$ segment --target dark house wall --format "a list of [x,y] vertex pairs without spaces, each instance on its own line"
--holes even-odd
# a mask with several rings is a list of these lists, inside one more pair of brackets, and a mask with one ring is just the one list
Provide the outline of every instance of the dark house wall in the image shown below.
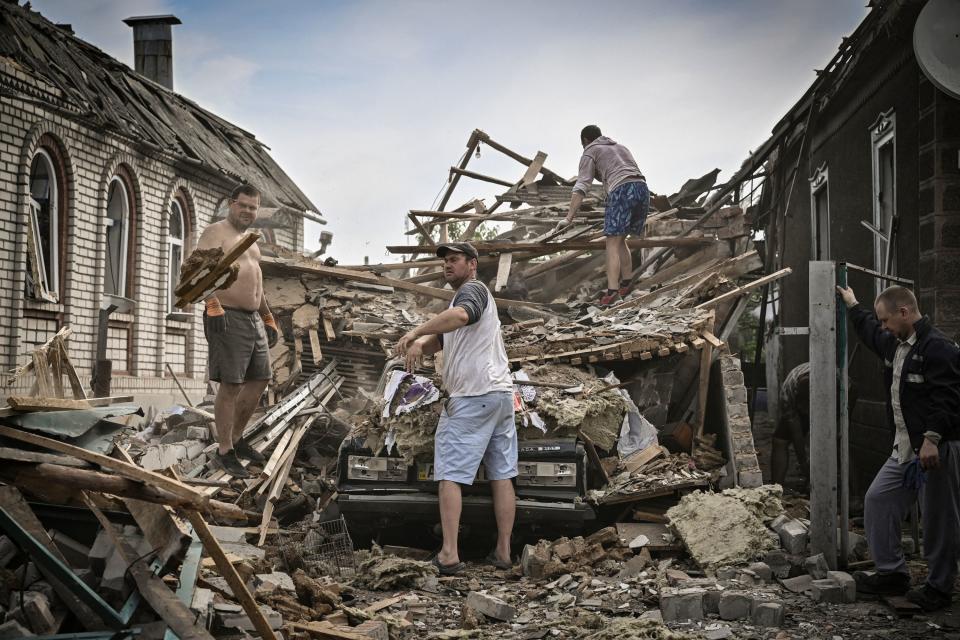
[[[808,326],[808,263],[811,259],[811,191],[809,178],[824,165],[828,176],[830,226],[830,259],[874,268],[873,235],[862,225],[860,220],[873,221],[872,127],[880,115],[892,109],[895,116],[896,210],[901,222],[897,239],[898,275],[917,280],[919,268],[918,87],[921,73],[912,54],[911,35],[916,13],[905,11],[895,20],[890,31],[879,36],[862,50],[838,92],[830,96],[825,108],[812,116],[797,180],[783,224],[783,265],[795,269],[781,289],[781,327]],[[892,429],[887,426],[881,377],[882,362],[861,346],[851,362],[850,375],[860,398],[851,417],[851,491],[862,496],[874,474],[892,449]],[[782,375],[808,358],[808,340],[802,336],[784,336],[782,340]],[[875,281],[864,274],[852,273],[849,281],[861,301],[870,304],[875,294]],[[799,141],[793,145],[793,159],[780,163],[779,173],[789,171],[795,161]],[[851,335],[851,350],[858,341]]]

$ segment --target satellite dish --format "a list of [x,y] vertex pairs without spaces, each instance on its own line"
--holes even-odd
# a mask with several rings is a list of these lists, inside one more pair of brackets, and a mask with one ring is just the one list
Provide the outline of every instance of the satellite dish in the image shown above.
[[915,25],[913,37],[913,47],[919,65],[929,80],[941,90],[955,98],[960,99],[960,0],[929,0],[922,10]]

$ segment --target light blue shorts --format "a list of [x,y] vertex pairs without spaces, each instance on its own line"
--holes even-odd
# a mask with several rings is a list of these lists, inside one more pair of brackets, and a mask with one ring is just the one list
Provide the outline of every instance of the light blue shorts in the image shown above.
[[514,421],[513,396],[512,392],[504,391],[477,396],[449,398],[441,415],[435,435],[434,467],[435,481],[447,480],[466,485],[473,485],[481,460],[484,464],[486,480],[501,480],[513,478],[518,474],[518,451],[517,434]]

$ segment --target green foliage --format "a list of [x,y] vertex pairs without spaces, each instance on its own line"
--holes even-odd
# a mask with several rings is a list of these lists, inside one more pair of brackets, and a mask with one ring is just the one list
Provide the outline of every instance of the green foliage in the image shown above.
[[760,305],[761,301],[762,291],[754,291],[749,295],[746,308],[738,320],[737,331],[739,335],[741,348],[741,360],[745,362],[753,362],[756,350],[757,332],[757,319],[754,314]]
[[[481,223],[477,228],[474,235],[473,240],[481,240],[486,241],[494,238],[499,234],[494,225],[487,223]],[[448,237],[453,241],[458,240],[466,230],[470,221],[452,220],[447,223],[448,231]],[[436,225],[431,231],[431,239],[434,244],[440,241],[440,225]]]

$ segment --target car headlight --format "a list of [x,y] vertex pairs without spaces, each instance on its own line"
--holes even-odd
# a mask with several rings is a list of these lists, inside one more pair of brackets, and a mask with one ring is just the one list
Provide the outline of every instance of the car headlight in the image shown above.
[[517,486],[559,487],[575,487],[577,482],[577,468],[575,463],[535,462],[520,461],[518,467]]
[[347,459],[348,469],[346,478],[354,480],[387,481],[407,481],[407,467],[402,459],[397,458],[371,457],[350,455]]

